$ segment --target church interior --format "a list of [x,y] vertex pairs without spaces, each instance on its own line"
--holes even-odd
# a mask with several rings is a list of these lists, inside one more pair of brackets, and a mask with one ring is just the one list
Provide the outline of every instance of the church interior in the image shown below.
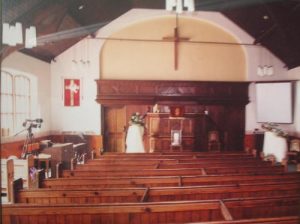
[[2,0],[1,69],[1,221],[8,224],[21,223],[58,223],[121,223],[207,223],[216,224],[239,223],[264,223],[295,224],[300,223],[300,6],[300,0],[121,0],[33,0],[19,1]]

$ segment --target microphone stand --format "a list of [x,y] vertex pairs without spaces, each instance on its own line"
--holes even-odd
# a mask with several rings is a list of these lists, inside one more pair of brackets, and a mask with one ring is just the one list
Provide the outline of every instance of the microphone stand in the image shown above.
[[27,131],[26,137],[22,150],[21,158],[23,159],[27,159],[26,158],[29,153],[28,152],[28,146],[30,145],[32,146],[33,141],[34,143],[34,136],[32,132],[32,128],[40,128],[43,121],[42,119],[36,119],[34,120],[26,119],[24,123],[23,124],[24,128],[26,126],[27,122],[30,122],[29,127],[22,130],[14,135],[15,136],[16,136],[25,131],[26,129]]
[[27,130],[27,128],[24,129],[15,134],[14,137],[18,135]]
[[26,138],[23,146],[22,151],[21,157],[22,159],[26,159],[28,152],[28,145],[32,143],[33,143],[33,138],[34,136],[32,132],[32,124],[29,124],[31,125],[27,128],[16,134],[15,136],[26,130],[27,130]]

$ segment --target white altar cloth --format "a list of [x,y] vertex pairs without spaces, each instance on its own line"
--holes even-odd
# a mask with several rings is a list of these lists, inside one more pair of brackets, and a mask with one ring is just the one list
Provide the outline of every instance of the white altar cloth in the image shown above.
[[126,139],[126,153],[144,153],[145,151],[143,141],[144,127],[140,125],[134,124],[133,124],[129,126]]
[[274,155],[276,159],[277,162],[282,162],[282,160],[286,158],[288,147],[286,138],[278,136],[274,133],[269,131],[266,131],[264,134],[263,152],[265,156],[270,155]]

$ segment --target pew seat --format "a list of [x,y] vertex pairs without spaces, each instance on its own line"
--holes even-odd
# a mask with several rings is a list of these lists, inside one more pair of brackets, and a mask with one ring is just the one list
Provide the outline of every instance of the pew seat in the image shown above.
[[184,201],[166,202],[124,203],[104,204],[92,204],[76,205],[72,204],[56,205],[12,204],[3,206],[2,211],[2,221],[7,224],[20,223],[20,224],[27,223],[35,224],[40,223],[47,223],[50,219],[52,223],[82,223],[86,224],[93,223],[117,223],[128,224],[141,223],[145,224],[156,223],[175,223],[204,222],[209,223],[215,221],[237,221],[253,219],[274,218],[280,218],[289,216],[291,220],[298,221],[299,215],[299,197],[266,197],[264,198],[230,199],[220,200]]
[[221,185],[212,185],[181,187],[162,187],[140,188],[123,188],[77,189],[70,189],[66,190],[43,188],[45,189],[27,190],[20,190],[15,193],[17,203],[52,204],[61,204],[76,203],[74,204],[96,203],[147,202],[177,201],[192,200],[204,200],[236,198],[259,197],[274,196],[300,196],[300,179],[299,182],[286,182],[282,187],[282,183],[268,184],[259,184]]
[[41,182],[42,189],[23,189],[14,191],[14,204],[4,205],[2,209],[2,223],[30,223],[34,224],[41,223],[88,223],[120,223],[124,224],[145,223],[208,223],[212,224],[245,223],[280,223],[295,224],[300,222],[299,210],[300,206],[300,172],[286,173],[282,165],[276,166],[245,153],[187,153],[179,154],[174,152],[167,154],[163,153],[126,155],[120,154],[105,154],[99,159],[89,161],[83,165],[79,165],[73,170],[64,170],[62,178],[55,178],[46,179]]
[[232,174],[210,175],[201,175],[179,176],[155,176],[133,177],[74,177],[54,179],[47,179],[42,182],[42,187],[46,188],[59,189],[66,189],[83,188],[87,189],[100,188],[109,188],[132,187],[153,187],[174,186],[172,187],[181,186],[213,185],[224,184],[231,184],[254,183],[282,183],[294,181],[299,181],[300,177],[300,172],[292,172],[290,173],[268,174],[259,175],[253,174]]

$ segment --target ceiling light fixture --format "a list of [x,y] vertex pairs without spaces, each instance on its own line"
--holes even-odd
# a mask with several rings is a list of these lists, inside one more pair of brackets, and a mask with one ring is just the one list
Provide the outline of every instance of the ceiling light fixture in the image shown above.
[[36,32],[36,28],[34,26],[30,26],[32,27],[26,29],[25,34],[26,38],[25,43],[25,48],[31,48],[37,46]]
[[23,37],[22,28],[22,24],[18,22],[15,24],[14,30],[15,28],[15,33],[16,37],[15,35],[15,40],[16,44],[22,44],[23,42]]
[[[261,77],[267,76],[271,76],[274,75],[274,69],[273,65],[270,64],[272,63],[268,63],[260,62],[260,65],[257,66],[257,75]],[[264,60],[265,61],[264,59],[266,55],[267,55],[268,59],[270,57],[267,53],[265,49],[262,47],[260,47],[260,53],[259,51],[260,59],[260,60]]]
[[[7,23],[3,23],[2,30],[2,42],[3,44],[7,44],[9,46],[15,46],[18,44],[23,44],[23,35],[22,24],[18,22],[14,25],[11,25]],[[25,48],[31,48],[37,46],[36,28],[34,26],[30,26],[32,27],[26,29],[25,32]]]
[[264,20],[268,20],[269,18],[269,16],[268,15],[264,15],[263,18]]
[[272,65],[263,65],[265,66],[260,65],[259,67],[258,65],[257,71],[257,75],[262,77],[265,76],[270,76],[274,75],[274,69]]
[[187,10],[187,11],[191,12],[195,11],[195,7],[194,0],[166,0],[166,10],[171,11],[176,10],[176,13],[182,13],[184,8],[188,9]]
[[79,5],[78,8],[78,10],[82,10],[84,7],[84,5]]
[[18,44],[22,44],[23,40],[22,29],[22,24],[17,22],[15,25],[16,26],[7,24],[9,23],[4,23],[2,27],[2,40],[3,44],[6,44],[10,46],[15,46]]

